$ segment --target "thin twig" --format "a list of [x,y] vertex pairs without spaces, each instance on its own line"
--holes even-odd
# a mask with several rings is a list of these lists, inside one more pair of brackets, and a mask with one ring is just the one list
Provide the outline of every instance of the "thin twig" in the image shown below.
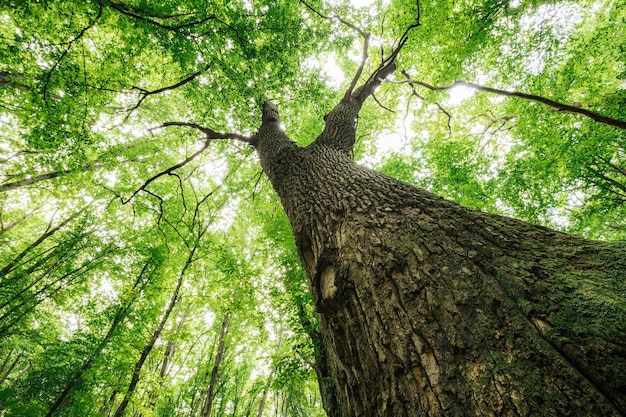
[[144,184],[132,193],[131,196],[126,199],[121,199],[122,204],[124,205],[131,201],[140,191],[145,191],[147,186],[149,185],[157,179],[165,175],[168,175],[174,171],[182,167],[193,160],[206,150],[210,143],[210,140],[207,140],[200,149],[180,162],[154,175],[144,182]]
[[147,180],[126,199],[119,197],[123,205],[129,203],[140,191],[146,191],[146,187],[159,178],[165,175],[171,175],[176,170],[184,166],[193,160],[205,151],[213,139],[222,139],[237,140],[250,143],[251,139],[250,137],[234,133],[224,133],[216,132],[211,129],[206,128],[194,123],[180,122],[167,122],[159,126],[150,129],[151,134],[153,130],[154,130],[170,126],[181,126],[190,127],[200,131],[205,134],[205,141],[202,147],[197,151],[180,162],[154,175]]
[[379,101],[375,94],[372,94],[372,97],[380,107],[392,113],[396,113],[397,112],[384,105]]
[[[448,111],[438,102],[434,102],[437,108],[447,117],[447,121],[448,137],[452,137],[451,121],[452,117]],[[425,101],[425,98],[417,92],[413,84],[410,84],[412,91],[412,96],[416,97],[422,101]],[[404,75],[407,80],[410,80],[409,76],[407,72],[403,70],[401,73]],[[407,105],[407,116],[408,114],[408,103]],[[405,118],[406,120],[406,115]]]
[[[127,5],[118,1],[114,2],[110,0],[108,3],[112,8],[120,13],[166,30],[177,31],[185,28],[202,24],[208,21],[217,19],[216,15],[211,15],[195,20],[177,25],[172,25],[161,23],[153,19],[169,20],[177,21],[179,17],[192,15],[188,13],[183,14],[167,15],[155,13],[132,6]],[[102,2],[98,0],[96,2],[102,6]]]

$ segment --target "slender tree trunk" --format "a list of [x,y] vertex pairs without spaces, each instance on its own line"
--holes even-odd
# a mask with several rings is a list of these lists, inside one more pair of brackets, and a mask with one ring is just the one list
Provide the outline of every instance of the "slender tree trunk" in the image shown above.
[[190,252],[186,262],[178,278],[177,284],[165,310],[164,314],[150,339],[143,349],[140,357],[135,366],[132,376],[131,381],[122,401],[115,412],[114,417],[122,417],[124,414],[137,385],[140,379],[141,371],[146,360],[154,347],[164,328],[171,313],[179,300],[181,289],[187,269],[190,265],[193,259],[197,246],[194,246]]
[[115,402],[116,397],[119,392],[117,389],[114,389],[111,394],[108,398],[107,401],[103,403],[99,410],[100,415],[106,416],[110,416],[112,411],[113,411],[115,404],[116,400]]
[[[272,365],[265,387],[264,387],[257,414],[257,417],[262,417],[269,392],[270,387],[276,370],[276,366],[273,362]],[[283,337],[284,330],[281,325],[279,333],[279,337],[276,349],[275,351],[277,355],[280,353]]]
[[263,122],[253,142],[264,168],[289,218],[320,318],[320,331],[329,378],[333,386],[337,409],[328,412],[340,416],[626,416],[626,244],[589,241],[512,219],[471,210],[354,163],[349,156],[354,139],[355,121],[363,99],[374,90],[367,84],[339,104],[326,118],[326,128],[313,144],[303,149],[291,142],[280,128],[278,111],[270,102],[264,105]]
[[[83,210],[73,214],[61,222],[56,226],[52,228],[52,223],[49,224],[47,229],[31,244],[25,248],[10,262],[1,269],[0,270],[0,276],[4,277],[18,266],[21,260],[31,251],[37,247],[47,239],[53,235],[65,226],[71,221],[79,215]],[[0,288],[2,287],[2,283],[0,281]]]
[[176,342],[175,338],[181,331],[189,315],[190,311],[188,308],[181,317],[177,325],[173,340],[169,340],[167,343],[162,362],[160,368],[159,376],[163,379],[168,375],[170,368],[170,364],[176,350]]
[[211,374],[206,396],[204,402],[200,417],[210,417],[215,395],[218,379],[219,370],[223,360],[225,347],[225,337],[229,330],[230,324],[230,313],[226,312],[224,315],[221,326],[216,355]]
[[299,318],[302,326],[309,336],[312,342],[314,350],[315,360],[314,370],[318,381],[321,399],[324,407],[327,413],[328,417],[338,417],[339,406],[337,404],[338,399],[335,391],[335,387],[330,378],[330,372],[326,356],[319,329],[312,324],[304,309],[302,303],[299,307]]
[[[171,340],[168,339],[162,360],[157,361],[155,369],[159,371],[159,378],[160,376],[159,384],[161,389],[165,388],[166,383],[165,379],[170,370],[170,364],[176,349],[176,339],[187,319],[189,315],[189,310],[187,309],[181,317],[175,329],[172,326],[172,330],[175,330]],[[149,394],[148,403],[148,409],[154,410],[159,390],[154,390]],[[176,308],[175,316],[179,315],[182,304],[182,296]],[[140,413],[139,416],[144,415]]]
[[13,370],[17,365],[19,361],[23,356],[23,352],[18,353],[9,366],[9,361],[12,355],[13,351],[11,349],[0,369],[2,373],[0,376],[0,387],[2,386]]
[[[33,184],[38,182],[56,178],[72,173],[77,171],[69,170],[65,170],[28,177],[17,181],[8,183],[0,184],[0,192],[4,192],[13,190],[22,187]],[[84,167],[79,171],[94,169],[88,165]]]
[[4,304],[0,308],[7,310],[0,317],[0,335],[8,333],[11,328],[22,321],[33,310],[42,302],[60,290],[68,287],[89,271],[99,266],[108,255],[118,249],[113,244],[110,247],[100,252],[97,257],[86,262],[80,266],[54,279],[54,281],[47,283],[36,291],[25,291],[30,289],[31,284],[24,290]]
[[120,325],[125,319],[130,308],[137,297],[140,293],[142,288],[147,282],[146,275],[149,275],[148,271],[151,264],[150,260],[144,264],[144,266],[137,277],[130,291],[131,298],[119,307],[112,321],[106,334],[89,357],[81,367],[67,383],[64,389],[50,409],[45,417],[50,417],[57,411],[70,401],[71,395],[76,388],[80,386],[85,374],[92,366],[95,360],[110,341]]
[[5,226],[1,220],[1,212],[0,215],[0,236],[8,232],[16,226],[20,224],[36,213],[39,209],[37,208],[30,211],[26,214],[13,222]]
[[12,386],[14,386],[17,381],[21,379],[24,374],[29,370],[31,366],[31,362],[27,362],[24,367],[18,372],[13,381]]
[[[12,356],[14,351],[14,348],[11,348],[7,353],[4,360],[0,366],[0,374],[4,373],[5,371],[5,369],[11,359]],[[1,381],[0,383],[1,385]]]

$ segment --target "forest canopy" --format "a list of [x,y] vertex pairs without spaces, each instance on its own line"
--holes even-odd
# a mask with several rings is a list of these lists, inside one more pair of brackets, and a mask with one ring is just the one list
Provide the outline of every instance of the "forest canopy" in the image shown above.
[[323,118],[341,98],[357,73],[365,80],[406,35],[394,71],[363,107],[358,122],[355,161],[474,209],[506,215],[594,239],[623,240],[626,236],[626,134],[626,112],[626,3],[622,0],[575,1],[493,0],[455,2],[444,0],[301,1],[97,0],[2,0],[0,12],[0,415],[285,416],[324,416],[315,371],[316,314],[286,216],[247,141],[261,123],[261,106],[267,98],[280,105],[283,128],[300,145],[310,144],[323,128]]

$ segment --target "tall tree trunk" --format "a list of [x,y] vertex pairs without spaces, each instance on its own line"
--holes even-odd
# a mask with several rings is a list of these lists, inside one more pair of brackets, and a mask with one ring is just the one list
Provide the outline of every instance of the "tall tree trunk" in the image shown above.
[[337,401],[333,415],[346,416],[621,416],[626,415],[626,244],[589,241],[512,219],[471,210],[354,163],[349,156],[354,139],[355,122],[362,102],[373,90],[370,82],[339,103],[326,117],[326,128],[313,144],[303,149],[293,144],[280,128],[278,110],[270,102],[264,105],[263,122],[253,142],[265,172],[279,196],[289,218],[320,318],[320,329],[327,367]]
[[[186,321],[189,316],[190,311],[191,310],[187,309],[180,318],[177,324],[172,340],[168,340],[164,354],[163,360],[160,364],[160,368],[159,375],[161,379],[165,379],[168,374],[170,370],[170,364],[176,350],[176,344],[177,346],[176,338],[180,333]],[[183,303],[179,304],[179,309],[182,304]]]
[[200,416],[203,417],[210,417],[218,381],[218,374],[223,360],[225,347],[225,338],[230,326],[230,313],[226,312],[224,315],[220,330],[216,355],[211,374],[206,396],[205,397],[204,404]]
[[150,339],[143,349],[140,357],[135,365],[130,384],[125,394],[113,417],[122,417],[124,414],[137,385],[140,379],[141,371],[146,360],[154,347],[162,332],[166,324],[171,313],[179,300],[181,288],[183,283],[187,268],[191,265],[197,246],[194,246],[190,252],[185,264],[179,275],[177,284],[172,295],[169,300],[164,313],[158,325]]

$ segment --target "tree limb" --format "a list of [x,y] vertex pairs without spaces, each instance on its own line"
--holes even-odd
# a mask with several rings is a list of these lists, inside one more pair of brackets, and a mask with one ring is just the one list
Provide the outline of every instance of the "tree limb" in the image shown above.
[[186,84],[194,80],[204,73],[204,72],[208,71],[211,65],[209,64],[202,69],[171,85],[163,87],[153,90],[147,90],[140,87],[133,86],[132,88],[136,90],[140,91],[140,98],[136,104],[131,108],[128,111],[125,121],[129,118],[132,113],[137,109],[148,96],[155,95],[167,91],[173,90]]
[[23,90],[30,90],[30,87],[24,84],[14,81],[15,80],[27,80],[27,78],[20,74],[15,74],[5,71],[0,71],[0,86],[4,86],[18,89]]
[[[447,123],[448,137],[452,136],[451,120],[452,118],[449,112],[438,102],[433,102],[437,107],[447,118]],[[416,91],[415,87],[411,84],[410,86],[412,90],[412,96],[416,97],[422,101],[425,101],[425,98]],[[406,78],[410,80],[406,71],[402,71],[402,73]],[[408,115],[409,106],[408,108],[408,102],[406,110]],[[406,120],[406,115],[405,118]]]
[[368,51],[371,34],[367,33],[357,26],[337,15],[326,16],[314,8],[304,0],[300,0],[301,3],[305,5],[308,9],[323,19],[328,20],[336,20],[351,29],[356,31],[360,36],[364,38],[364,44],[363,48],[362,59],[356,72],[344,96],[344,99],[349,99],[363,71],[363,69],[368,58]]
[[193,128],[200,131],[204,134],[206,139],[210,140],[215,139],[221,139],[236,140],[241,141],[245,143],[251,143],[252,137],[235,133],[225,133],[217,132],[213,130],[194,123],[182,122],[175,122],[166,122],[159,126],[150,129],[150,132],[157,129],[164,128],[170,126],[181,126]]
[[124,205],[131,201],[140,191],[145,191],[146,187],[159,178],[165,175],[168,175],[172,172],[182,167],[193,160],[206,150],[210,143],[210,140],[207,140],[200,149],[180,162],[154,175],[147,180],[136,190],[127,199],[123,199],[120,197],[122,204]]
[[541,96],[514,91],[510,91],[493,88],[473,83],[462,81],[455,81],[451,84],[446,86],[434,86],[421,81],[411,79],[405,71],[403,73],[407,78],[407,80],[400,82],[418,85],[426,88],[432,91],[442,91],[449,90],[457,86],[463,86],[490,93],[511,97],[516,97],[545,104],[558,110],[581,115],[589,118],[597,122],[622,129],[626,129],[626,121],[604,116],[598,113],[573,105],[569,105]]
[[308,9],[323,19],[328,20],[336,20],[348,27],[358,32],[364,39],[367,35],[363,30],[339,16],[337,15],[326,16],[314,8],[304,0],[300,0],[301,3],[305,5]]
[[[210,15],[202,18],[177,25],[172,25],[159,22],[155,19],[174,21],[178,21],[180,17],[193,15],[189,13],[169,15],[156,13],[133,6],[117,1],[104,0],[107,4],[107,5],[120,13],[166,30],[177,31],[189,27],[198,25],[218,18],[214,15]],[[103,7],[103,1],[99,0],[95,0],[99,5]]]
[[349,99],[351,97],[353,90],[361,76],[363,69],[368,58],[368,50],[370,38],[370,34],[366,34],[364,38],[364,44],[363,48],[362,59],[357,70],[355,75],[352,80],[344,96],[345,99]]
[[408,40],[408,35],[411,30],[420,25],[417,19],[413,24],[409,25],[388,57],[383,57],[382,61],[377,68],[362,85],[353,91],[353,87],[359,79],[367,57],[367,43],[370,35],[366,36],[363,60],[344,97],[324,118],[326,122],[324,129],[315,141],[315,143],[336,148],[349,154],[353,147],[356,137],[356,121],[364,101],[373,94],[383,81],[395,71],[396,67],[395,61],[399,53]]
[[4,192],[12,190],[32,184],[37,182],[60,177],[60,176],[74,172],[71,170],[65,170],[63,171],[59,171],[28,177],[14,182],[6,183],[0,185],[0,192]]
[[159,178],[165,175],[171,175],[172,172],[182,167],[192,161],[206,150],[213,139],[225,139],[242,141],[249,144],[253,138],[235,133],[224,133],[216,132],[211,129],[205,128],[195,123],[177,122],[166,122],[160,126],[150,129],[151,134],[153,130],[170,126],[181,126],[190,127],[199,130],[205,134],[205,141],[202,147],[197,151],[180,162],[154,175],[144,182],[144,184],[134,191],[131,196],[126,199],[120,198],[123,205],[129,202],[140,192],[146,190],[146,187]]

